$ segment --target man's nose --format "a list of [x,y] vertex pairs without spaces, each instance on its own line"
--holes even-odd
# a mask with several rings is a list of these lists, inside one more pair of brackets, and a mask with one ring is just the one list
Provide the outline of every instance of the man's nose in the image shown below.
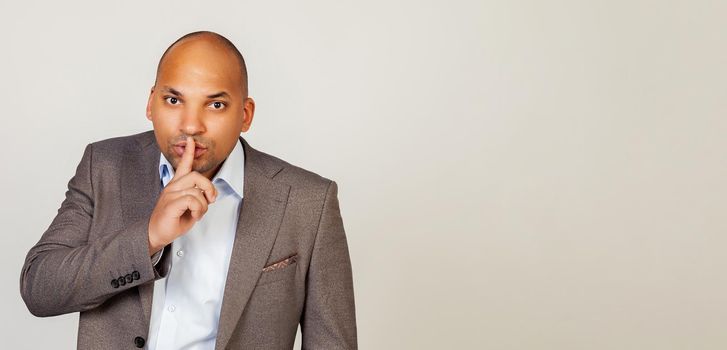
[[202,121],[202,113],[195,109],[186,109],[181,121],[180,130],[183,134],[192,135],[204,133],[206,131],[204,125]]

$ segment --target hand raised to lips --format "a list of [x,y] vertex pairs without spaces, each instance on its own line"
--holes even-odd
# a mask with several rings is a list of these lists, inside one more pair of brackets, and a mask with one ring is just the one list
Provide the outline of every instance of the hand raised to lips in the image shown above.
[[208,209],[208,205],[216,201],[217,190],[209,179],[198,172],[192,170],[195,154],[195,143],[192,137],[188,135],[182,157],[173,177],[162,192],[151,215],[148,227],[148,239],[150,256],[161,249],[179,236],[189,231],[196,222],[202,219]]

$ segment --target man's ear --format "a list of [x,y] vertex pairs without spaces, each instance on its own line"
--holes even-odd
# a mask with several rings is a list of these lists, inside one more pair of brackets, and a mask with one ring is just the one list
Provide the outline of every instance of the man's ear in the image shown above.
[[249,130],[254,116],[255,108],[255,101],[251,97],[247,97],[244,102],[243,109],[243,123],[241,128],[241,132],[245,132]]
[[151,106],[154,90],[154,86],[152,86],[150,90],[149,96],[146,108],[146,115],[147,119],[151,121],[152,119],[151,110]]

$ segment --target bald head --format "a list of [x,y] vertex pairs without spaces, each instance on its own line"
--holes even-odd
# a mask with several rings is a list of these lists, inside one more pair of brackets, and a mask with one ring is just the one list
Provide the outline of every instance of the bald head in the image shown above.
[[189,53],[190,49],[199,48],[202,46],[207,50],[220,50],[223,55],[222,59],[229,58],[233,60],[239,75],[241,88],[244,98],[248,97],[247,68],[243,56],[233,43],[223,36],[217,33],[209,31],[197,31],[185,35],[179,38],[167,48],[161,57],[158,64],[156,73],[155,86],[158,81],[160,74],[164,67],[164,65],[170,58]]

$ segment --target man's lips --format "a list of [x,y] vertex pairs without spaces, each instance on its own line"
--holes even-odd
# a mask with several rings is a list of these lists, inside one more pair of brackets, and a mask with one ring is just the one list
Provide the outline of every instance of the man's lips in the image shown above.
[[[184,149],[187,143],[186,141],[182,141],[175,144],[173,145],[176,147],[180,147]],[[207,147],[196,142],[195,143],[195,148],[197,148],[206,149]]]
[[[182,157],[184,153],[185,149],[185,145],[180,146],[176,145],[173,148],[178,157]],[[205,148],[201,148],[195,147],[194,158],[197,158],[206,152],[208,150]]]

